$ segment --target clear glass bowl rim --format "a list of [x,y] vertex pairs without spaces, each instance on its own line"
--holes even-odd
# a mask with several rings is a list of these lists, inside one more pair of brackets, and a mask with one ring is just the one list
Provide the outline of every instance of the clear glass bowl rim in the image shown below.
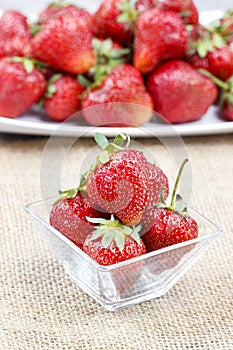
[[121,262],[112,265],[104,266],[99,264],[85,253],[77,246],[65,236],[57,230],[37,214],[32,208],[37,205],[41,205],[52,200],[56,200],[53,197],[48,199],[38,201],[27,204],[24,209],[30,216],[53,233],[56,237],[62,241],[78,254],[82,256],[88,263],[92,265],[94,269],[100,271],[105,272],[117,269],[124,266],[130,265],[143,260],[177,249],[212,238],[216,238],[223,232],[220,228],[210,220],[205,217],[197,211],[189,206],[187,206],[188,210],[192,212],[198,216],[210,225],[212,225],[215,230],[210,233],[196,238],[188,241],[183,242],[153,251],[134,258]]

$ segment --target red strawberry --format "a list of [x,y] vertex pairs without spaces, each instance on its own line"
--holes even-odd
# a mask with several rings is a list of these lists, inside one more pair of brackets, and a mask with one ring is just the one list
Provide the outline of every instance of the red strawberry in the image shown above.
[[[105,220],[91,219],[91,222],[101,224],[94,230],[93,234],[90,234],[85,241],[83,247],[84,252],[101,265],[107,266],[120,263],[142,255],[146,253],[145,246],[138,233],[140,229],[140,226],[131,228],[131,227],[123,225],[112,217],[109,221]],[[103,284],[104,280],[100,280],[100,289],[105,296],[109,291],[110,287],[114,294],[118,293],[121,294],[125,292],[137,281],[141,274],[144,264],[143,260],[117,268],[110,271],[111,277],[111,288],[108,280],[106,281],[108,288]]]
[[0,58],[4,57],[15,56],[25,56],[30,54],[30,42],[31,36],[29,27],[27,22],[27,18],[24,15],[17,11],[11,10],[7,10],[0,19]]
[[85,10],[74,5],[65,3],[63,4],[59,2],[55,2],[53,3],[52,3],[47,7],[39,14],[38,21],[39,23],[44,22],[56,16],[61,14],[68,13],[79,16],[82,16],[82,18],[86,18],[88,24],[90,21],[91,16],[88,11]]
[[233,52],[230,46],[227,46],[225,41],[218,33],[214,33],[209,31],[202,26],[197,26],[192,29],[190,33],[190,47],[188,53],[188,60],[191,65],[195,68],[202,68],[207,70],[218,78],[223,80],[227,80],[233,73]]
[[164,1],[156,0],[138,0],[136,4],[136,8],[140,11],[142,12],[154,7],[158,8],[164,11],[168,11],[181,12],[185,11],[190,6],[191,0],[162,0]]
[[105,38],[109,37],[124,44],[128,44],[132,41],[133,33],[133,22],[137,15],[137,13],[130,5],[129,0],[105,0],[101,2],[99,7],[92,17],[92,29],[96,35],[100,37]]
[[[153,106],[152,100],[145,88],[142,75],[132,66],[128,64],[116,66],[108,76],[104,79],[99,87],[91,89],[84,98],[82,102],[82,107],[84,119],[91,125],[100,126],[98,125],[111,126],[139,126],[147,122],[151,119]],[[112,102],[121,102],[118,104],[112,104]],[[97,108],[89,108],[95,106]]]
[[217,96],[217,89],[214,83],[197,71],[188,63],[180,60],[174,60],[163,64],[152,73],[148,78],[147,83],[147,87],[152,97],[154,104],[154,109],[171,123],[184,123],[200,119],[206,112],[210,106],[215,100]]
[[187,208],[184,208],[182,212],[181,211],[183,204],[179,196],[179,202],[176,202],[177,197],[176,192],[178,185],[179,180],[184,166],[187,161],[186,159],[182,164],[177,177],[172,197],[171,206],[166,206],[164,202],[164,207],[155,207],[151,210],[144,213],[144,216],[142,221],[143,225],[143,232],[142,238],[145,244],[146,248],[148,252],[156,250],[193,239],[198,237],[198,226],[196,222],[192,217],[188,216],[186,212]]
[[0,115],[6,117],[13,118],[18,116],[25,112],[29,108],[34,104],[38,102],[44,93],[46,89],[46,82],[44,77],[40,71],[33,66],[33,62],[28,59],[25,59],[18,57],[10,59],[5,58],[0,61],[0,87],[1,85],[0,94]]
[[97,226],[93,233],[88,236],[85,241],[83,247],[83,251],[91,257],[98,263],[105,266],[114,264],[131,259],[131,258],[139,256],[146,253],[145,246],[138,233],[140,230],[140,226],[132,228],[121,224],[121,223],[112,216],[111,220],[99,219],[87,219],[93,223],[99,223],[99,226]]
[[133,61],[136,68],[143,73],[148,73],[158,66],[161,62],[165,60],[184,57],[188,47],[188,34],[183,22],[177,13],[169,11],[165,12],[159,9],[153,8],[142,13],[138,18],[135,30],[134,53]]
[[148,196],[147,189],[147,182],[148,182],[146,174],[143,168],[136,162],[132,160],[130,156],[128,161],[126,155],[118,154],[117,159],[110,159],[107,163],[99,165],[89,176],[87,180],[87,193],[91,201],[92,205],[100,207],[108,212],[116,214],[124,224],[135,225],[139,223],[146,205]]
[[[41,29],[31,42],[32,48],[32,55],[38,59],[50,64],[53,68],[64,71],[76,74],[87,72],[94,64],[94,57],[92,47],[92,40],[93,36],[90,28],[87,23],[86,16],[83,15],[82,10],[80,10],[80,15],[75,15],[68,11],[64,13],[58,14],[47,21],[43,24]],[[78,13],[79,9],[76,10]]]
[[84,87],[78,82],[76,78],[66,75],[56,74],[51,77],[48,84],[47,91],[45,95],[44,104],[44,108],[47,114],[54,120],[59,121],[63,121],[75,113],[80,110],[80,94],[84,91]]
[[93,228],[93,224],[87,221],[86,217],[96,218],[97,217],[108,217],[107,213],[102,213],[91,207],[87,199],[79,192],[75,190],[74,193],[71,190],[66,192],[66,196],[69,198],[64,198],[55,203],[50,214],[50,224],[68,238],[79,247],[82,248],[85,240],[88,235],[92,232]]
[[168,209],[155,207],[155,208],[151,210],[143,220],[147,220],[148,221],[143,221],[144,225],[145,234],[143,234],[142,238],[146,246],[148,252],[163,248],[171,245],[186,241],[192,239],[197,238],[198,234],[198,229],[197,224],[195,220],[189,216],[186,218],[181,214],[175,211]]

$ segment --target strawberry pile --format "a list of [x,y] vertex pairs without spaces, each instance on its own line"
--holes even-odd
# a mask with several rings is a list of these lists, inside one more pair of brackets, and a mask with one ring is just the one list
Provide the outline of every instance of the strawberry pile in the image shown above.
[[[99,264],[104,265],[111,265],[163,248],[182,242],[198,238],[198,226],[195,220],[188,214],[187,209],[184,205],[180,196],[176,194],[182,171],[187,159],[183,162],[178,173],[171,199],[171,205],[164,203],[169,194],[169,186],[167,176],[159,167],[149,162],[141,151],[129,148],[129,135],[117,135],[113,142],[109,142],[103,134],[95,133],[95,139],[102,151],[96,158],[95,162],[81,177],[79,186],[75,189],[60,192],[61,197],[55,202],[50,214],[50,224],[63,234]],[[139,270],[143,266],[140,263]],[[170,268],[166,265],[165,269]]]
[[[233,121],[233,12],[229,12],[218,22],[207,28],[200,24],[197,8],[192,0],[137,0],[133,6],[129,0],[103,0],[95,13],[91,14],[84,9],[61,0],[48,6],[39,14],[36,22],[32,23],[19,11],[7,10],[0,19],[0,116],[15,118],[24,113],[36,103],[40,106],[52,120],[61,122],[81,110],[80,116],[91,126],[141,126],[152,118],[153,110],[159,113],[170,123],[181,123],[199,120],[213,103],[218,103],[223,115]],[[109,107],[105,105],[112,102],[122,102],[126,105],[114,104]],[[145,107],[138,110],[131,105]]]

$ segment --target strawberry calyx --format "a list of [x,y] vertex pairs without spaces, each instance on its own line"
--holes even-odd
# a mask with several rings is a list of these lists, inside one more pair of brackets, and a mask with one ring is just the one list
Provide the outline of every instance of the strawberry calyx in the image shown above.
[[215,22],[213,24],[209,29],[219,34],[226,42],[230,41],[230,42],[232,41],[233,29],[232,30],[233,22],[233,12],[232,10],[228,10],[230,11],[227,11],[224,17],[222,17],[222,19]]
[[36,59],[32,59],[28,57],[20,57],[17,56],[13,57],[9,57],[6,59],[10,62],[20,63],[22,64],[24,68],[27,73],[31,73],[32,72],[34,68],[37,68],[39,70],[43,69],[44,68],[48,67],[48,64],[45,63]]
[[55,74],[48,80],[47,87],[44,97],[47,98],[51,98],[54,94],[56,91],[56,86],[53,84],[62,77],[62,74]]
[[95,227],[92,235],[91,240],[95,240],[102,237],[101,242],[103,247],[105,248],[109,247],[112,241],[115,241],[117,248],[122,252],[125,246],[125,239],[128,235],[135,240],[140,245],[140,237],[139,233],[141,229],[141,225],[130,227],[123,224],[112,215],[110,220],[100,218],[96,218],[86,217],[88,221],[95,224],[100,224]]
[[88,88],[85,92],[83,97],[92,89],[101,85],[101,84],[107,75],[110,74],[114,67],[129,61],[129,56],[131,52],[130,48],[114,48],[114,44],[112,39],[108,38],[104,40],[93,38],[92,43],[93,50],[95,58],[95,65],[88,71],[87,76],[81,74],[77,76],[77,78],[81,85]]
[[133,26],[138,17],[140,13],[140,12],[136,10],[134,6],[132,6],[129,0],[123,0],[118,4],[117,8],[121,11],[121,14],[118,15],[117,20],[120,23],[126,23]]
[[85,175],[81,175],[79,182],[79,184],[77,188],[74,188],[62,191],[63,190],[59,190],[58,192],[60,196],[56,201],[54,204],[58,202],[63,199],[71,199],[76,197],[79,192],[85,192],[86,186],[86,179]]
[[187,208],[184,204],[183,198],[178,194],[177,193],[178,188],[180,180],[184,167],[188,161],[188,159],[184,159],[179,169],[175,182],[172,194],[170,205],[167,205],[167,204],[164,199],[164,195],[163,190],[160,196],[160,203],[158,203],[157,207],[166,209],[170,211],[174,211],[178,213],[179,213],[186,218],[187,218],[188,215]]
[[190,56],[194,55],[196,53],[198,54],[200,58],[205,58],[209,52],[214,52],[215,49],[222,48],[226,46],[226,41],[221,34],[216,31],[205,28],[204,27],[200,28],[195,28],[195,32],[198,37],[197,39],[193,39],[192,36],[192,32],[194,29],[194,27],[191,25],[186,26],[187,29],[190,34],[190,39],[191,37],[190,43],[187,54]]

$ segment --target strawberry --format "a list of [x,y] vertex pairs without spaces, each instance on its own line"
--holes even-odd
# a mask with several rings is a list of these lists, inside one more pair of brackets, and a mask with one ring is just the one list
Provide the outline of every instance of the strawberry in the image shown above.
[[188,60],[191,65],[195,68],[202,68],[207,70],[214,75],[220,79],[225,80],[232,76],[233,72],[233,52],[230,46],[228,46],[222,37],[218,33],[212,32],[208,30],[202,26],[198,26],[191,29],[190,36],[190,47],[188,51]]
[[140,230],[140,225],[136,227],[131,227],[121,224],[119,220],[116,219],[112,216],[110,220],[89,218],[88,219],[91,223],[100,224],[94,230],[94,232],[87,237],[84,243],[83,247],[83,251],[96,261],[98,263],[105,266],[114,264],[131,259],[146,253],[145,246],[138,233]]
[[[153,105],[152,100],[145,88],[142,75],[132,66],[128,64],[123,64],[114,68],[111,73],[106,76],[99,86],[93,88],[87,93],[82,102],[83,118],[91,125],[100,126],[98,125],[111,126],[139,126],[145,123],[151,119]],[[118,104],[113,104],[110,102],[121,102]],[[97,108],[89,108],[94,106]]]
[[31,36],[29,27],[27,22],[27,18],[24,15],[17,11],[11,10],[7,10],[0,19],[0,58],[4,57],[15,56],[26,56],[30,54],[30,42]]
[[33,61],[19,57],[15,57],[10,59],[5,58],[0,61],[0,87],[1,85],[0,94],[0,115],[5,117],[12,118],[16,117],[22,114],[35,103],[39,101],[46,89],[46,82],[44,77],[38,69],[34,67]]
[[87,221],[86,217],[96,218],[99,217],[108,217],[107,213],[102,213],[91,207],[87,199],[77,190],[70,190],[63,192],[64,198],[60,199],[54,204],[50,214],[50,224],[68,238],[80,248],[82,249],[84,241],[88,235],[92,232],[93,228],[93,224],[89,221]]
[[31,43],[32,47],[32,56],[49,64],[54,68],[63,71],[75,74],[84,73],[88,71],[94,64],[94,57],[92,47],[92,40],[93,36],[85,15],[83,15],[82,10],[77,9],[75,15],[69,11],[58,14],[41,25],[40,31],[36,34]]
[[148,208],[159,202],[162,192],[166,199],[168,195],[168,181],[166,176],[161,169],[149,163],[141,151],[133,149],[126,149],[129,145],[130,139],[127,135],[127,146],[121,147],[125,139],[124,135],[118,135],[115,139],[113,143],[109,143],[107,139],[102,135],[97,133],[95,139],[99,146],[102,148],[103,152],[97,159],[95,166],[91,168],[87,176],[86,188],[88,196],[93,207],[99,207],[109,212],[114,214],[125,224],[130,225],[134,225],[140,222],[143,212]]
[[87,23],[91,22],[90,21],[91,16],[88,11],[85,10],[81,8],[71,4],[60,2],[62,1],[56,1],[58,2],[54,2],[49,5],[39,14],[38,19],[38,23],[42,23],[45,22],[53,17],[54,17],[61,14],[68,13],[79,16],[82,16],[82,18],[86,18]]
[[[88,219],[94,223],[99,223],[99,225],[95,228],[93,233],[88,236],[84,243],[83,248],[84,252],[87,254],[98,263],[105,266],[117,264],[145,254],[146,252],[145,246],[139,235],[140,225],[133,228],[122,224],[112,216],[111,220],[95,219]],[[144,265],[143,261],[133,262],[133,265],[129,264],[110,271],[111,277],[111,288],[113,293],[121,294],[125,293],[133,286],[140,276]],[[109,293],[109,281],[106,281],[108,288],[104,285],[104,281],[100,279],[100,291],[105,295]]]
[[76,78],[67,75],[55,74],[50,78],[45,95],[44,102],[43,101],[44,108],[49,117],[56,121],[63,121],[75,113],[80,110],[80,94],[84,91],[84,87],[78,82]]
[[164,11],[173,11],[178,13],[183,19],[186,24],[197,24],[198,22],[198,11],[193,1],[191,0],[166,0],[162,1],[158,0],[138,0],[136,3],[136,9],[140,12],[142,12],[152,8],[158,8]]
[[197,71],[187,62],[180,60],[173,60],[162,65],[149,75],[147,82],[147,88],[152,97],[154,104],[154,109],[159,113],[167,120],[171,123],[184,123],[200,119],[207,111],[210,106],[215,100],[217,96],[217,89],[214,83],[208,78]]
[[142,228],[143,232],[142,237],[148,252],[156,250],[193,239],[198,238],[198,226],[195,220],[187,214],[187,208],[182,209],[183,205],[181,197],[176,195],[178,184],[183,168],[187,161],[187,159],[185,159],[180,168],[175,184],[172,196],[171,205],[167,206],[163,201],[162,207],[155,207],[151,210],[145,211],[142,221]]
[[170,11],[165,12],[156,8],[152,8],[140,14],[136,23],[135,34],[133,63],[138,70],[143,73],[149,73],[163,61],[168,59],[181,58],[185,56],[188,46],[188,33],[182,20],[177,13]]
[[137,12],[130,6],[130,2],[127,0],[103,0],[100,5],[96,12],[92,15],[92,19],[91,21],[92,25],[92,29],[97,36],[100,37],[105,38],[109,37],[116,41],[129,45],[132,41],[133,35],[133,25],[134,21],[137,16]]
[[131,159],[130,155],[128,160],[123,150],[122,153],[118,155],[116,160],[114,157],[104,164],[100,164],[89,176],[87,180],[87,193],[93,206],[97,206],[107,211],[116,215],[124,224],[131,225],[135,225],[139,223],[146,205],[148,196],[147,187],[147,183],[148,181],[144,169],[136,162]]

